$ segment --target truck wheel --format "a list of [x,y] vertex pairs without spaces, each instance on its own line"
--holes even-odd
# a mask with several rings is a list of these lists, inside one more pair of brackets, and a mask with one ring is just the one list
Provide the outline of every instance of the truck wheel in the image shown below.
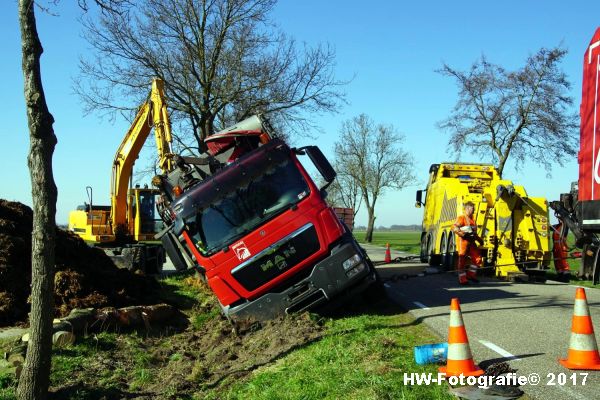
[[457,258],[456,253],[456,247],[454,235],[450,234],[448,237],[447,242],[446,248],[447,248],[443,262],[443,266],[446,271],[451,271],[456,269],[456,262]]
[[446,238],[446,233],[444,232],[441,239],[440,243],[441,255],[440,254],[441,261],[441,265],[445,270],[445,264],[447,259],[448,245]]
[[441,258],[439,254],[434,254],[433,243],[433,241],[428,238],[427,242],[428,244],[427,249],[428,247],[427,256],[427,262],[430,266],[434,267],[438,267],[439,266],[441,262]]
[[[376,269],[371,265],[371,269],[374,273],[375,279],[362,293],[363,300],[368,304],[372,304],[378,301],[387,300],[387,294],[385,286],[383,281]],[[370,263],[370,261],[367,262]]]
[[135,247],[131,250],[133,250],[132,263],[131,267],[131,271],[142,270],[140,271],[146,272],[145,269],[145,255],[142,248],[140,247]]
[[423,264],[427,262],[427,235],[423,233],[421,238],[420,251],[420,260]]

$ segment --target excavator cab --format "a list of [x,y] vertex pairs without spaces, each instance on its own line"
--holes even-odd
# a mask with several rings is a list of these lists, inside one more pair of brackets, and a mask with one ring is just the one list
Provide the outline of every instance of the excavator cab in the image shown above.
[[129,224],[130,229],[130,233],[136,241],[150,241],[155,240],[154,235],[162,228],[162,221],[156,213],[156,197],[160,192],[156,189],[144,188],[136,187],[129,190],[130,221],[134,222]]

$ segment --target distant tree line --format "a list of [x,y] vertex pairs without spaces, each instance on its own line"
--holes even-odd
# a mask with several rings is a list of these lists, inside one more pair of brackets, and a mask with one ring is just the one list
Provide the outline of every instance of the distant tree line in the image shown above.
[[[388,227],[382,226],[375,227],[374,230],[376,232],[381,232],[402,231],[420,231],[422,227],[419,225],[397,225],[395,224]],[[358,231],[362,232],[367,230],[367,227],[363,225],[358,225],[354,227],[354,231]]]

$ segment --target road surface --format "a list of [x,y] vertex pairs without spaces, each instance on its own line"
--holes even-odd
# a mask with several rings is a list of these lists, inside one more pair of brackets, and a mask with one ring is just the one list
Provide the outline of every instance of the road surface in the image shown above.
[[[550,281],[544,284],[510,283],[491,279],[482,279],[481,283],[463,287],[458,284],[456,275],[448,273],[412,277],[406,280],[389,279],[406,274],[414,275],[425,270],[425,265],[418,263],[378,266],[382,276],[388,279],[385,283],[389,297],[411,312],[417,320],[426,323],[444,342],[447,337],[450,299],[454,297],[459,298],[472,351],[476,362],[487,364],[506,360],[513,368],[518,370],[517,375],[539,374],[540,382],[537,386],[527,385],[521,388],[533,399],[600,399],[600,371],[571,371],[561,366],[557,360],[566,356],[569,342],[574,299],[576,286]],[[591,316],[596,328],[596,333],[600,331],[600,289],[586,289]],[[384,249],[371,246],[365,246],[372,259],[382,261]],[[582,386],[583,375],[575,375],[577,385],[573,385],[571,375],[578,372],[590,373]],[[547,385],[553,373],[555,377],[553,385]],[[562,386],[557,383],[567,376],[567,382]]]

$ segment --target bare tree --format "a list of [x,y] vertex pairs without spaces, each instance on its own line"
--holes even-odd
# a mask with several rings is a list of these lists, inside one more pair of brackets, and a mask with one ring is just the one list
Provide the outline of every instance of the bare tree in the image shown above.
[[[52,159],[57,140],[53,128],[54,119],[47,106],[41,78],[40,61],[43,50],[37,30],[35,15],[36,5],[46,12],[50,10],[32,0],[18,0],[18,13],[21,36],[22,58],[22,70],[24,78],[24,94],[29,131],[30,145],[28,160],[32,189],[33,214],[32,233],[32,252],[30,334],[24,366],[20,376],[17,391],[17,398],[21,400],[42,400],[46,398],[50,380],[52,341],[52,324],[54,312],[54,275],[56,230],[55,217],[56,211],[57,189],[53,178]],[[129,0],[93,0],[104,11],[115,11],[113,7]],[[78,0],[79,4],[84,10],[87,4],[86,0]],[[57,4],[58,0],[51,2]]]
[[31,178],[33,208],[32,253],[31,311],[30,318],[31,334],[23,370],[18,383],[17,397],[22,400],[37,400],[46,398],[48,388],[51,363],[52,333],[52,325],[54,305],[53,296],[56,228],[55,221],[57,190],[53,177],[52,164],[53,152],[57,141],[53,128],[54,119],[47,107],[40,72],[40,59],[43,49],[38,36],[36,25],[33,0],[20,0],[18,6],[22,51],[22,69],[24,77],[24,92],[29,129],[30,145],[28,164]]
[[256,113],[268,113],[272,122],[302,129],[310,129],[309,113],[334,112],[345,98],[340,88],[346,83],[335,79],[333,73],[335,51],[327,46],[297,48],[296,42],[285,35],[270,21],[270,14],[277,0],[141,0],[132,7],[124,5],[116,12],[103,13],[98,22],[86,21],[86,38],[95,51],[95,57],[81,61],[81,75],[74,87],[84,101],[87,111],[124,112],[132,110],[141,102],[140,93],[144,93],[152,77],[159,77],[165,81],[165,90],[173,113],[172,121],[184,125],[175,140],[202,151],[204,138],[216,131]]
[[403,136],[397,133],[392,125],[377,124],[364,113],[343,123],[339,140],[335,144],[336,164],[340,173],[347,176],[355,182],[359,189],[368,213],[368,223],[365,241],[371,242],[375,220],[375,209],[377,201],[389,189],[401,190],[414,180],[412,169],[413,159],[411,155],[402,149]]
[[514,159],[518,169],[526,162],[533,162],[544,167],[550,173],[553,161],[562,166],[565,160],[577,154],[577,116],[571,110],[573,99],[567,95],[570,85],[564,72],[558,68],[567,51],[558,47],[551,49],[542,48],[535,54],[528,57],[524,66],[514,71],[507,71],[503,67],[491,63],[483,56],[473,64],[469,71],[459,71],[445,64],[438,72],[455,79],[459,88],[458,100],[450,116],[437,124],[440,128],[450,133],[449,147],[458,155],[465,149],[496,163],[499,173],[503,171],[510,156]]
[[348,208],[353,209],[354,216],[356,216],[362,204],[362,194],[359,186],[352,176],[348,175],[342,168],[335,163],[333,166],[337,173],[336,180],[327,188],[327,202],[332,206]]

